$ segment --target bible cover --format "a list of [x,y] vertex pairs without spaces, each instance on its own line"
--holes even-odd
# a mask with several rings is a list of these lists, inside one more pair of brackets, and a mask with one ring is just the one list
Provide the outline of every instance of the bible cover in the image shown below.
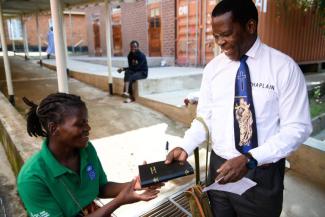
[[187,161],[183,163],[177,162],[179,161],[174,161],[170,164],[165,164],[163,160],[158,162],[152,163],[151,164],[139,165],[139,172],[141,183],[141,187],[147,187],[157,183],[168,181],[176,178],[189,175],[194,173],[194,171],[192,167]]

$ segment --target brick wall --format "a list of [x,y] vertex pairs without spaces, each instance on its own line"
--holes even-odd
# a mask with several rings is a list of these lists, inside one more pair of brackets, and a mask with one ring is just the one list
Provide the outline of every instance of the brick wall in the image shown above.
[[[148,56],[149,51],[148,50],[149,43],[148,38],[148,31],[147,8],[146,1],[143,0],[132,3],[120,3],[121,11],[121,28],[122,36],[123,56],[126,56],[129,52],[129,43],[133,40],[137,40],[140,45],[140,50],[144,52]],[[161,35],[161,42],[162,56],[175,57],[175,0],[163,0],[161,3],[161,16],[162,20]],[[96,4],[91,4],[85,9],[88,40],[88,50],[90,55],[95,55],[94,44],[94,35],[92,25],[92,16],[96,14],[100,16],[100,30],[102,54],[106,56],[106,33],[105,29],[106,25],[105,22],[104,3],[98,3]]]
[[90,4],[84,9],[86,14],[86,25],[85,27],[87,32],[88,38],[88,49],[89,55],[95,55],[94,40],[94,36],[93,27],[94,19],[95,17],[99,17],[100,32],[100,43],[102,54],[102,55],[106,55],[106,27],[105,14],[105,10],[104,3],[99,3],[95,4]]
[[143,1],[138,1],[134,3],[125,3],[121,4],[121,17],[122,33],[123,55],[126,56],[129,51],[129,43],[133,40],[137,40],[140,45],[140,50],[144,52],[148,57],[148,43],[147,18],[146,1],[142,0]]
[[176,5],[175,0],[163,0],[161,4],[161,8],[162,28],[162,56],[170,56],[175,57],[175,3]]
[[[65,29],[67,41],[67,46],[71,46],[76,44],[81,40],[83,40],[82,46],[88,46],[88,38],[86,32],[87,31],[86,24],[85,15],[81,14],[72,14],[71,18],[72,20],[72,27],[73,35],[71,41],[71,36],[70,19],[68,14],[65,14],[64,17]],[[31,15],[33,16],[24,17],[26,24],[27,31],[27,35],[29,47],[38,47],[38,38],[36,24],[36,15]],[[49,21],[52,17],[48,14],[49,15],[39,15],[39,28],[41,39],[41,47],[47,47],[47,36],[49,29]],[[8,45],[10,45],[13,43],[9,39],[7,27],[7,21],[5,21],[5,27],[6,37]],[[20,46],[23,42],[21,41],[16,41],[15,44]]]

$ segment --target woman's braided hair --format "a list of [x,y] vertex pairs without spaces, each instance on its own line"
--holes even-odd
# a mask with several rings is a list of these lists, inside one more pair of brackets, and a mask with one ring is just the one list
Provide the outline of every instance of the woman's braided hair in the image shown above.
[[49,133],[48,124],[51,122],[58,123],[62,123],[64,116],[69,110],[69,108],[77,108],[86,107],[85,103],[81,100],[80,96],[72,95],[74,94],[60,93],[55,93],[49,95],[41,101],[39,105],[37,105],[33,102],[24,97],[23,96],[23,100],[30,108],[26,116],[27,118],[27,131],[30,136],[35,136],[48,137]]

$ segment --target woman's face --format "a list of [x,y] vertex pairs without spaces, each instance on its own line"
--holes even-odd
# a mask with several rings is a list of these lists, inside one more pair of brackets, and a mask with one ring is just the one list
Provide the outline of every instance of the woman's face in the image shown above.
[[69,111],[64,116],[63,122],[57,125],[57,133],[56,131],[57,140],[59,143],[72,148],[82,148],[86,147],[87,144],[89,139],[89,132],[91,128],[90,127],[88,123],[88,114],[87,110],[83,105],[82,107],[76,108],[69,108]]

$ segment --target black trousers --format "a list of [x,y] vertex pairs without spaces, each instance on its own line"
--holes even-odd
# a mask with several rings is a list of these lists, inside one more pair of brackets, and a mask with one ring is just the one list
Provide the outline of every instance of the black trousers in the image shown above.
[[128,91],[128,92],[132,97],[133,95],[133,93],[132,86],[134,82],[134,81],[147,78],[148,72],[146,71],[133,71],[128,69],[125,71],[124,80],[125,82],[129,82],[129,84],[127,88],[126,86],[124,91]]
[[[282,211],[283,195],[283,191],[284,187],[283,183],[284,179],[285,159],[282,159],[277,162],[264,167],[263,166],[250,170],[245,176],[258,184],[241,195],[220,191],[209,191],[208,193],[213,213],[215,217],[279,217]],[[216,171],[226,160],[218,156],[212,151],[210,160],[209,177],[208,176],[209,183],[213,183],[216,176]]]

